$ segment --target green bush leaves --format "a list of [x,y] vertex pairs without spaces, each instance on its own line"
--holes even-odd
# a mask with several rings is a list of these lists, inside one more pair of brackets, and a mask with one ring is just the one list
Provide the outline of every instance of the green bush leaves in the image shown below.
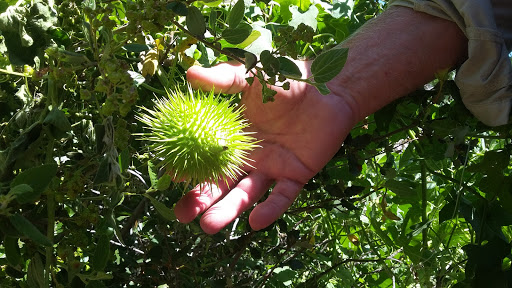
[[[227,60],[244,60],[249,84],[262,85],[262,102],[271,102],[279,89],[289,89],[293,81],[304,81],[326,95],[351,52],[338,46],[367,20],[380,13],[387,1],[320,0],[230,1],[215,0],[193,1],[108,1],[104,0],[22,1],[0,1],[0,256],[0,287],[192,287],[202,286],[293,287],[504,287],[512,277],[511,261],[512,217],[512,125],[490,128],[481,124],[465,109],[451,72],[436,73],[439,79],[367,117],[354,127],[336,155],[303,188],[291,208],[272,226],[255,232],[250,228],[247,211],[216,235],[207,235],[200,227],[207,221],[215,221],[208,212],[196,219],[175,219],[173,210],[184,193],[193,187],[172,182],[172,177],[151,164],[163,161],[132,135],[145,131],[133,117],[144,107],[152,108],[154,98],[185,87],[186,71],[192,64],[210,67]],[[200,194],[193,190],[186,201],[197,201],[201,209],[188,212],[191,217],[201,213],[216,199],[223,197],[216,190]],[[313,60],[309,75],[299,69],[301,60]],[[143,74],[144,60],[152,63],[153,73]],[[233,105],[238,105],[240,96],[229,96]]]

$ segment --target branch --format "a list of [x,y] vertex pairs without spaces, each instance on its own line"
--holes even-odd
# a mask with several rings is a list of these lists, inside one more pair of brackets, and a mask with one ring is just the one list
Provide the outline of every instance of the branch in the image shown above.
[[245,60],[239,57],[228,51],[224,50],[205,40],[196,36],[189,31],[182,25],[178,22],[172,18],[171,17],[171,22],[182,31],[186,34],[192,37],[206,46],[233,59],[240,63],[245,65]]

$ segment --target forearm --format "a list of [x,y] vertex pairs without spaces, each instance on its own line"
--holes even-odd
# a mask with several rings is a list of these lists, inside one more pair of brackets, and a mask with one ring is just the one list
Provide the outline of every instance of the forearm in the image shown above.
[[329,87],[334,94],[343,95],[353,111],[356,122],[363,119],[396,99],[404,96],[420,87],[434,78],[435,73],[443,69],[452,68],[465,59],[467,48],[467,39],[455,23],[423,13],[415,12],[411,8],[399,7],[392,7],[372,21],[366,24],[348,40],[340,45],[349,48],[348,59],[341,73],[329,83]]

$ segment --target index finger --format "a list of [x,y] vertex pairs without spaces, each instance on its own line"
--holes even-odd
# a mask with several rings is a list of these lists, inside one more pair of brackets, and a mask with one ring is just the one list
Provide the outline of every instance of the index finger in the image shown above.
[[246,73],[245,67],[239,63],[228,62],[224,62],[209,68],[197,66],[190,67],[187,71],[187,79],[194,89],[201,89],[207,91],[214,89],[216,93],[221,93],[232,94],[240,92],[249,86],[245,79]]

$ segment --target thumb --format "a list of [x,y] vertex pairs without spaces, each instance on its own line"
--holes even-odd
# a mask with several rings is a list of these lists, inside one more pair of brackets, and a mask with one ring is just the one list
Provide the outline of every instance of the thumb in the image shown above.
[[224,62],[213,67],[207,68],[196,66],[190,67],[187,71],[187,79],[194,89],[201,89],[205,91],[209,91],[213,88],[215,88],[215,93],[221,93],[231,94],[240,92],[249,86],[245,79],[246,75],[246,71],[244,66],[238,63]]

